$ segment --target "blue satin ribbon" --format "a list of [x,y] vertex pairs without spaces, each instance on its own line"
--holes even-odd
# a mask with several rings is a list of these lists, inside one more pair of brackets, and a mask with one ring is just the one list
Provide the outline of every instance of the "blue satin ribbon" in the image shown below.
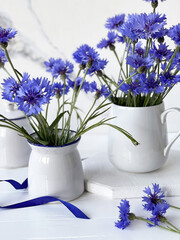
[[[86,215],[78,208],[72,204],[68,202],[62,200],[55,197],[49,196],[42,196],[44,197],[40,197],[29,200],[22,202],[6,206],[0,206],[0,208],[9,209],[21,208],[28,207],[36,206],[46,204],[46,203],[58,201],[62,203],[75,217],[84,219],[88,219],[90,218]],[[22,189],[26,189],[28,186],[28,179],[27,179],[21,184],[14,180],[10,179],[8,180],[0,180],[0,182],[7,182],[11,184],[16,190]]]

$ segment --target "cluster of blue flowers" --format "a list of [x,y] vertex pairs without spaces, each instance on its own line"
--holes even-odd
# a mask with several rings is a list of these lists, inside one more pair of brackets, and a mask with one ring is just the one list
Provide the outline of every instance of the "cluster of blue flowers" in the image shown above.
[[[126,105],[128,101],[127,98],[133,95],[133,103],[137,96],[147,97],[149,100],[145,102],[150,105],[161,103],[166,94],[176,83],[180,82],[179,66],[180,62],[180,23],[172,27],[168,30],[166,27],[166,16],[155,12],[158,5],[158,0],[144,0],[148,2],[151,2],[154,9],[153,13],[148,14],[144,13],[138,14],[128,14],[126,17],[125,14],[115,15],[114,17],[108,18],[105,26],[109,31],[106,38],[103,38],[96,46],[101,49],[108,48],[113,51],[120,65],[120,79],[115,83],[120,85],[119,89],[125,94],[118,94],[117,90],[111,99],[112,100],[117,100],[119,96],[123,96],[124,102],[119,101],[119,105]],[[118,55],[116,51],[116,44],[120,43],[125,45],[125,58],[121,62],[118,58]],[[173,52],[166,44],[165,39],[167,36],[177,45]],[[159,101],[151,101],[150,97]],[[126,65],[124,69],[122,67]],[[106,84],[108,82],[106,78]]]
[[[170,206],[165,199],[165,195],[161,188],[160,189],[159,184],[152,184],[152,190],[149,186],[143,191],[146,195],[142,197],[143,205],[144,210],[152,212],[151,213],[151,217],[146,219],[137,216],[133,213],[130,212],[130,206],[129,201],[125,200],[127,199],[121,200],[121,202],[119,207],[120,216],[119,214],[119,219],[115,224],[115,226],[121,229],[124,229],[130,225],[131,221],[135,219],[140,220],[146,221],[149,227],[159,226],[167,230],[170,230],[175,232],[180,233],[180,230],[175,227],[171,224],[168,221],[165,216],[166,213]],[[170,225],[169,228],[163,227],[159,224],[163,224],[161,223],[165,223]]]

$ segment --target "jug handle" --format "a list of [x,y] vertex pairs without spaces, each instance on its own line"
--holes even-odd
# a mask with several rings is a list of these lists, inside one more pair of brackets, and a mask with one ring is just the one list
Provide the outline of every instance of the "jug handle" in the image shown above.
[[[161,115],[161,122],[162,124],[166,123],[166,119],[168,114],[171,112],[175,112],[180,113],[180,108],[176,107],[172,107],[174,108],[170,108],[164,111]],[[164,149],[164,155],[166,158],[168,154],[170,149],[174,142],[178,139],[180,135],[180,130],[175,136],[167,145]]]

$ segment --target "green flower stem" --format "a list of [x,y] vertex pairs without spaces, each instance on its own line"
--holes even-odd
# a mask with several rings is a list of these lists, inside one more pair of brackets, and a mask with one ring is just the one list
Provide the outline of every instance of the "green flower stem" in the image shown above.
[[[109,80],[111,84],[112,84],[116,87],[119,85],[117,84],[110,78],[105,74],[103,74],[104,77]],[[108,85],[107,80],[105,83]],[[103,78],[103,80],[104,80],[104,79]]]
[[119,59],[118,55],[115,49],[114,48],[113,53],[114,53],[117,60],[120,66],[120,68],[125,78],[127,77],[123,69],[122,64]]
[[[90,120],[94,116],[98,117],[97,116],[101,115],[108,110],[109,110],[109,108],[104,110],[100,113],[99,112],[100,109],[107,106],[108,104],[109,106],[109,103],[105,104],[104,104],[119,88],[124,82],[122,82],[115,90],[111,92],[111,94],[104,99],[95,109],[91,114],[86,122]],[[104,123],[108,121],[112,118],[109,119],[104,119],[99,122],[98,123],[91,126],[85,129],[84,127],[82,132],[82,129],[81,131],[79,130],[76,134],[71,140],[72,141],[76,139],[86,132],[92,129],[101,125],[108,125]],[[134,145],[138,145],[139,144],[130,134],[126,132],[126,136],[132,141]],[[134,74],[125,80],[126,81],[127,81],[132,77],[136,75],[138,73],[134,73]],[[125,132],[126,131],[122,132],[125,133]]]
[[179,46],[177,46],[170,60],[169,61],[169,62],[166,67],[163,73],[164,75],[165,73],[166,72],[167,72],[171,66],[174,58],[178,52],[179,52],[180,48]]
[[19,82],[21,82],[16,70],[14,67],[12,62],[10,58],[7,50],[5,46],[3,49],[4,49],[5,53],[9,63],[10,63],[11,66]]
[[[62,129],[62,133],[60,138],[59,139],[59,145],[62,141],[62,137],[64,136],[65,129],[67,134],[67,135],[65,140],[63,141],[67,142],[69,137],[70,125],[72,115],[76,102],[82,86],[85,80],[85,78],[88,72],[89,68],[87,67],[82,81],[80,86],[76,92],[76,81],[75,82],[73,94],[72,99],[69,115],[69,116],[64,127]],[[76,78],[80,75],[81,69],[80,69]]]
[[166,223],[170,226],[174,228],[177,232],[179,232],[180,235],[180,229],[179,229],[173,225],[173,224],[166,220]]
[[[180,233],[179,229],[178,231],[171,228],[164,227],[159,225],[156,225],[156,226],[162,229],[163,229],[173,232],[180,234]],[[144,218],[135,216],[135,219],[140,220],[141,220],[152,225],[155,225],[152,221],[148,220]]]
[[[47,120],[49,107],[49,102],[46,107],[45,119]],[[54,77],[53,76],[51,84],[53,85],[54,81]]]
[[174,206],[175,205],[170,205],[170,207],[180,210],[180,207]]
[[[121,61],[121,65],[122,67],[124,62],[126,50],[127,47],[125,43],[125,46],[122,57]],[[121,74],[122,70],[121,69],[123,68],[120,68],[118,79],[118,80],[122,77]],[[128,76],[127,73],[126,75]]]
[[[55,146],[57,146],[58,142],[58,123],[55,128]],[[57,116],[57,118],[60,112],[60,98],[57,98],[57,103],[58,107]]]

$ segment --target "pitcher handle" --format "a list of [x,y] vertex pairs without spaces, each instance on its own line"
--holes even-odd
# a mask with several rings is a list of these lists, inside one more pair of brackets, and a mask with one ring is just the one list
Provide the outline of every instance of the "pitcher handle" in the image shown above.
[[[180,113],[180,108],[176,107],[172,107],[174,108],[170,108],[164,111],[161,115],[161,122],[162,124],[166,123],[166,119],[168,114],[171,112],[175,112]],[[164,156],[166,157],[168,154],[170,149],[174,142],[178,139],[180,135],[180,130],[175,136],[167,145],[164,149]]]

